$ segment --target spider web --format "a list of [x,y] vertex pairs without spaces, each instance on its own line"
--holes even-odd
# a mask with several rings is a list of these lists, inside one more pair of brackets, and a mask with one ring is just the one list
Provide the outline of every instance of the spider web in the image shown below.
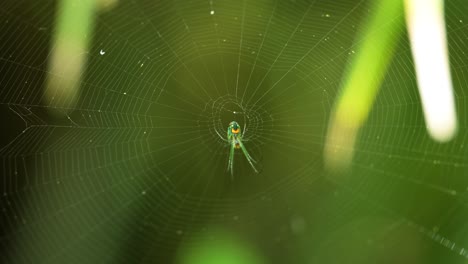
[[[337,249],[357,243],[365,244],[364,254],[376,257],[380,253],[398,255],[401,249],[395,241],[414,241],[409,247],[419,254],[419,260],[440,259],[462,261],[468,257],[466,235],[466,179],[465,92],[467,19],[464,3],[451,2],[446,5],[449,44],[461,133],[451,144],[436,144],[426,135],[408,42],[401,42],[368,121],[361,132],[350,171],[338,178],[325,174],[322,169],[322,151],[331,106],[338,93],[344,71],[362,39],[356,39],[359,26],[374,7],[366,1],[135,1],[119,1],[113,9],[97,14],[91,44],[86,52],[87,64],[78,84],[80,97],[76,105],[64,108],[60,95],[45,103],[45,79],[53,73],[46,68],[53,44],[55,2],[5,1],[1,3],[0,98],[6,129],[0,156],[2,160],[1,241],[8,262],[81,263],[114,262],[172,262],[179,242],[192,233],[216,224],[233,228],[257,243],[265,246],[266,256],[273,262],[338,261],[333,253]],[[236,120],[245,131],[245,146],[257,163],[260,174],[254,172],[240,151],[236,152],[233,180],[227,170],[228,144],[219,137],[225,135],[228,123]],[[353,229],[359,229],[364,236],[353,236]],[[342,255],[350,259],[351,252],[344,251]],[[68,75],[54,76],[65,81]]]

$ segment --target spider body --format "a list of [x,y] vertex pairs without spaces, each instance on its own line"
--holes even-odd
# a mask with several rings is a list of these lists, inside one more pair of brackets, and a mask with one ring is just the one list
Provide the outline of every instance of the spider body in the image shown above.
[[233,175],[234,153],[235,149],[241,149],[244,154],[245,157],[256,173],[258,173],[254,165],[255,161],[250,155],[246,149],[243,143],[242,139],[245,132],[241,132],[241,128],[239,124],[235,121],[232,121],[229,125],[227,129],[227,140],[225,140],[229,143],[230,147],[230,152],[228,164],[228,171],[229,169],[231,173],[231,177]]
[[234,144],[235,149],[237,149],[241,148],[241,146],[239,142],[241,138],[241,131],[240,127],[237,122],[234,121],[230,123],[228,128],[227,131],[227,136],[228,142],[233,142]]

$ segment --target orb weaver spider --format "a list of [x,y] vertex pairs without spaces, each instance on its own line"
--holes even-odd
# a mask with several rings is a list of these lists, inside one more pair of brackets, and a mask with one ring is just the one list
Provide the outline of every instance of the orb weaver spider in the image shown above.
[[243,138],[247,129],[244,130],[244,132],[241,132],[241,127],[236,121],[232,121],[229,125],[227,129],[227,139],[223,138],[216,130],[216,132],[220,138],[224,141],[228,142],[230,146],[229,158],[228,163],[228,171],[229,169],[232,177],[233,175],[234,153],[235,149],[241,149],[244,155],[249,163],[257,174],[258,172],[253,163],[257,163],[250,155],[246,149],[243,143]]

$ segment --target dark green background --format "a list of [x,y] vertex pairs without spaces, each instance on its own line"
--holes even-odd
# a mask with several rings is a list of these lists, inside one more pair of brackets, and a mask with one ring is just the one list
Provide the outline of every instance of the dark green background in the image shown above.
[[[426,133],[408,42],[404,32],[368,120],[359,134],[354,159],[348,171],[335,175],[324,173],[322,155],[329,115],[342,83],[342,78],[360,41],[358,32],[375,9],[374,1],[213,1],[211,8],[210,1],[121,1],[109,11],[97,13],[84,73],[80,82],[80,99],[73,108],[58,110],[68,113],[68,117],[49,115],[57,106],[46,103],[42,95],[52,43],[57,3],[49,1],[4,1],[0,3],[0,61],[1,157],[0,240],[4,263],[171,263],[175,261],[181,242],[200,232],[214,228],[229,230],[254,246],[267,263],[464,263],[468,241],[466,121],[467,117],[466,97],[468,50],[468,5],[463,1],[446,1],[446,18],[450,59],[460,128],[457,137],[448,144],[435,143]],[[224,134],[228,123],[234,119],[248,127],[246,145],[262,172],[256,175],[240,153],[236,154],[234,179],[226,172],[228,149],[214,131]]]

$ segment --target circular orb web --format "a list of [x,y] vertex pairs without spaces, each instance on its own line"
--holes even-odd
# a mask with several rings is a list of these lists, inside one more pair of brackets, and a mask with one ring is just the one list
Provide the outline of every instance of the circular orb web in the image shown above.
[[[327,107],[323,91],[314,89],[293,70],[261,67],[258,56],[250,53],[243,56],[241,61],[230,53],[220,53],[196,56],[174,68],[157,93],[157,99],[147,111],[148,115],[158,117],[147,140],[152,152],[154,163],[178,194],[203,199],[217,198],[223,200],[244,199],[262,194],[266,191],[279,188],[284,181],[298,181],[289,174],[296,170],[305,170],[307,166],[315,162],[320,154],[319,138],[323,136]],[[227,127],[231,121],[238,121],[244,134],[244,145],[255,161],[254,165],[259,173],[255,172],[240,149],[235,150],[234,158],[233,175],[227,169],[230,147],[226,139]]]
[[[88,18],[94,23],[67,23],[67,25],[85,25],[60,54],[65,56],[57,68],[49,69],[50,61],[57,49],[56,36],[60,8],[57,1],[23,1],[5,0],[0,3],[2,47],[0,51],[0,103],[14,110],[6,113],[25,122],[0,153],[4,165],[1,202],[3,230],[1,243],[8,244],[7,262],[77,263],[140,262],[153,263],[155,259],[167,260],[180,238],[201,226],[210,224],[249,225],[256,231],[255,223],[271,222],[289,209],[284,198],[314,186],[309,184],[320,175],[322,147],[330,105],[329,97],[334,97],[354,39],[354,26],[367,11],[366,6],[351,0],[334,3],[327,1],[155,1],[151,0],[117,1],[110,8],[97,10]],[[246,130],[245,145],[255,160],[260,173],[256,175],[240,151],[236,151],[233,178],[227,170],[228,147],[221,138],[233,118]],[[75,89],[73,101],[58,90],[50,92],[47,82],[51,78],[58,82],[58,88]],[[88,0],[74,3],[72,14],[77,14]],[[66,71],[79,69],[79,75],[72,76]],[[258,236],[270,241],[271,236]]]
[[[158,1],[148,0],[118,1],[109,9],[95,10],[93,24],[83,36],[89,45],[78,51],[70,47],[64,63],[55,72],[47,67],[55,47],[57,1],[2,0],[0,4],[0,37],[0,100],[3,125],[14,123],[5,120],[21,120],[4,140],[0,154],[2,160],[0,244],[8,248],[5,263],[152,263],[156,260],[167,263],[181,238],[207,225],[239,226],[254,237],[253,242],[272,246],[269,258],[285,264],[290,256],[299,257],[310,253],[309,259],[296,262],[305,263],[318,256],[314,246],[327,241],[358,245],[364,241],[361,236],[352,237],[355,224],[384,240],[389,237],[397,241],[407,238],[394,231],[401,226],[410,228],[430,259],[449,257],[454,263],[465,261],[468,243],[464,233],[467,216],[467,144],[466,127],[467,36],[468,6],[462,1],[447,1],[445,7],[451,67],[461,130],[453,142],[442,144],[434,143],[426,134],[409,45],[403,37],[397,48],[367,122],[363,125],[353,150],[355,156],[344,181],[329,183],[326,189],[315,180],[321,173],[321,156],[330,107],[339,92],[346,68],[352,63],[365,39],[357,33],[368,16],[377,13],[372,1],[337,0],[295,1],[268,0]],[[246,147],[256,161],[261,173],[255,174],[240,151],[236,152],[233,178],[227,170],[228,148],[222,138],[233,118],[246,130]],[[70,83],[70,76],[61,70],[77,65],[76,57],[82,59],[82,73],[67,88],[79,88],[73,105],[65,105],[68,99],[58,93],[46,100],[46,80],[52,76],[64,84]],[[386,219],[371,230],[360,218],[368,216]],[[303,243],[287,235],[289,230],[312,240]],[[341,243],[325,245],[333,257]],[[395,248],[386,246],[385,255],[400,256]],[[379,27],[383,30],[402,17],[395,17]],[[371,244],[362,248],[373,252],[380,244]],[[317,263],[329,263],[325,257]],[[288,247],[299,243],[305,247]]]

